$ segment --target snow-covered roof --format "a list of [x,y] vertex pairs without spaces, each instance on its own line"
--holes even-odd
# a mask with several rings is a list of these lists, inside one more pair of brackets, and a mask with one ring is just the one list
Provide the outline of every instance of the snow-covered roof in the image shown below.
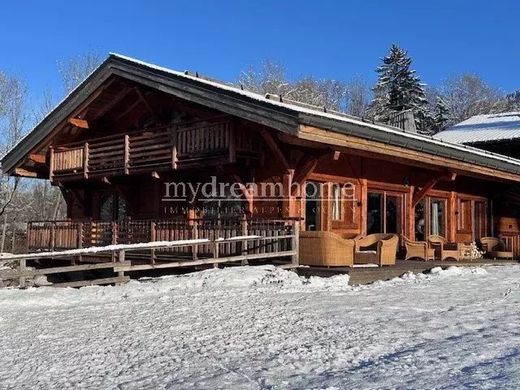
[[466,144],[496,141],[499,140],[510,140],[520,138],[520,112],[508,112],[508,113],[476,115],[441,132],[435,135],[434,138],[440,140],[453,143]]
[[257,122],[283,132],[297,134],[301,124],[327,129],[337,132],[450,159],[520,175],[520,160],[440,139],[404,131],[398,128],[383,124],[368,122],[363,119],[317,107],[285,101],[280,97],[266,96],[245,90],[240,87],[202,77],[197,74],[176,71],[111,52],[106,61],[101,65],[66,98],[2,159],[2,166],[6,172],[11,172],[18,163],[51,133],[55,126],[68,117],[70,113],[90,95],[92,91],[114,74],[154,88],[159,88],[165,92],[193,102],[211,107],[223,112]]

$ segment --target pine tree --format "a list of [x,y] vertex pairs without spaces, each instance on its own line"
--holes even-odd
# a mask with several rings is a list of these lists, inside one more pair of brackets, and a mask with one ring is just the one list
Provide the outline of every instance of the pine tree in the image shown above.
[[412,110],[415,118],[418,131],[426,133],[430,131],[427,125],[431,123],[431,117],[426,109],[427,103],[425,96],[424,86],[411,68],[412,61],[405,50],[393,44],[390,49],[388,56],[384,57],[382,61],[382,65],[377,68],[378,77],[378,81],[374,89],[374,99],[370,107],[370,111],[374,119],[382,122],[387,122],[392,113],[408,110]]
[[434,120],[434,126],[433,130],[435,134],[436,133],[445,129],[452,121],[452,115],[451,110],[447,102],[441,96],[437,96],[436,99],[435,110],[433,118]]

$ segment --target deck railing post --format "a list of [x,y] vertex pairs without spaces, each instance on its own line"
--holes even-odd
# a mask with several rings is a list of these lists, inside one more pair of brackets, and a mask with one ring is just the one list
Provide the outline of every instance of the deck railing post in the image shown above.
[[[193,220],[193,223],[191,227],[191,238],[195,240],[196,239],[198,239],[198,222],[197,220]],[[192,248],[192,256],[193,260],[197,260],[198,258],[198,245],[193,245]]]
[[[112,238],[112,244],[115,245],[118,243],[118,227],[117,222],[113,221],[111,222]],[[115,254],[113,251],[112,256],[112,261],[115,261]]]
[[218,263],[216,260],[219,258],[219,244],[217,239],[215,237],[212,242],[213,252],[213,259],[216,261],[213,263],[213,267],[215,268],[218,268]]
[[[156,225],[155,221],[151,221],[150,224],[150,241],[152,242],[156,241]],[[155,249],[151,249],[151,257],[150,261],[151,265],[154,265],[155,264],[156,256]]]
[[130,151],[129,136],[130,135],[126,134],[124,136],[124,174],[127,175],[129,174],[129,167],[130,155]]
[[53,181],[54,167],[54,150],[53,146],[49,146],[49,179],[51,183]]
[[[125,250],[120,250],[118,256],[118,260],[120,267],[125,261]],[[118,271],[118,277],[120,278],[124,278],[124,271]],[[121,282],[119,282],[116,284],[121,284]]]
[[88,178],[89,170],[88,163],[89,165],[89,143],[87,142],[86,141],[84,145],[83,158],[83,164],[84,178],[86,179]]
[[[248,225],[247,216],[244,214],[241,221],[241,233],[243,237],[248,236]],[[243,240],[241,246],[242,244],[241,253],[247,256],[248,252],[248,242],[247,240]],[[241,262],[242,267],[243,266],[248,265],[248,260],[244,258]]]
[[294,220],[293,222],[292,235],[293,235],[292,240],[292,248],[291,248],[294,252],[295,253],[292,257],[290,262],[294,265],[299,265],[299,239],[300,221],[298,220]]
[[19,287],[21,288],[25,288],[26,284],[26,279],[25,275],[26,271],[26,259],[20,259],[19,262]]
[[50,237],[50,251],[54,251],[55,247],[55,235],[56,233],[55,228],[56,222],[51,222]]

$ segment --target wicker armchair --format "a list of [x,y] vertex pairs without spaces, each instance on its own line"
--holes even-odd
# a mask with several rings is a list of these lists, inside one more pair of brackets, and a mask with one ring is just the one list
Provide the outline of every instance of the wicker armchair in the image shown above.
[[480,240],[481,244],[486,256],[487,257],[495,259],[513,259],[513,252],[507,250],[505,242],[499,238],[491,237],[482,237]]
[[437,235],[430,235],[428,238],[428,242],[435,251],[435,259],[442,261],[447,260],[449,257],[459,262],[463,243],[449,243],[444,237]]
[[301,231],[299,238],[299,256],[300,264],[304,265],[319,266],[352,266],[354,262],[354,252],[355,244],[354,240],[344,239],[339,235],[331,232],[321,231]]
[[399,239],[397,235],[393,234],[371,234],[364,237],[355,238],[355,263],[362,264],[374,263],[380,266],[387,265],[395,265]]
[[403,236],[403,240],[406,251],[405,260],[415,259],[419,259],[424,261],[435,260],[435,249],[431,247],[428,242],[422,241],[413,241]]

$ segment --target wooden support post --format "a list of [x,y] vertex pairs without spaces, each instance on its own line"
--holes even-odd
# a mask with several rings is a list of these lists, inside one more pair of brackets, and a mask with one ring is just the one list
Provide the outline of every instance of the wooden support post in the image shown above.
[[[77,228],[77,247],[78,249],[82,249],[83,247],[83,222],[79,222]],[[79,255],[78,258],[78,262],[82,263],[82,255]]]
[[52,251],[54,250],[55,246],[55,222],[53,222],[51,223],[50,238],[50,242],[49,244],[50,248],[48,248]]
[[[112,245],[116,245],[118,240],[118,234],[117,223],[114,221],[111,222],[112,236]],[[115,252],[112,252],[112,261],[115,261]]]
[[54,148],[51,146],[49,146],[49,179],[51,182],[52,184],[53,180],[54,162]]
[[291,263],[296,266],[299,265],[299,239],[300,221],[296,220],[294,220],[293,225],[293,230],[292,247],[291,249],[296,253],[292,256]]
[[[151,221],[150,224],[150,241],[152,242],[156,241],[156,225],[155,221]],[[151,256],[150,263],[152,266],[155,265],[156,255],[155,249],[151,249]]]
[[26,286],[26,279],[25,275],[26,271],[26,259],[20,259],[19,264],[19,287],[21,288],[25,288]]
[[219,244],[216,237],[214,239],[212,243],[213,251],[213,259],[216,261],[212,264],[214,268],[218,268],[218,263],[217,261],[219,257]]
[[88,179],[89,170],[88,166],[89,162],[89,144],[87,141],[84,145],[83,158],[83,162],[84,178],[87,179]]
[[126,134],[124,136],[124,174],[127,175],[129,174],[129,169],[130,153],[129,136],[130,135]]
[[290,169],[290,165],[280,147],[270,132],[264,129],[261,129],[260,133],[268,147],[270,148],[278,162],[282,165],[285,170]]
[[172,151],[172,169],[177,169],[178,155],[178,140],[177,127],[178,126],[174,125],[171,130]]
[[[124,263],[125,261],[125,250],[120,250],[118,255],[118,259],[119,263]],[[123,278],[125,275],[124,276],[124,271],[118,271],[118,276],[119,278]],[[120,284],[122,283],[118,283],[116,284]]]
[[[244,213],[241,223],[242,233],[241,231],[242,236],[248,236],[248,224],[247,217]],[[242,241],[242,243],[241,254],[246,255],[248,254],[248,242],[249,241],[246,240]],[[243,266],[248,265],[248,260],[244,258],[241,262],[242,267]]]

